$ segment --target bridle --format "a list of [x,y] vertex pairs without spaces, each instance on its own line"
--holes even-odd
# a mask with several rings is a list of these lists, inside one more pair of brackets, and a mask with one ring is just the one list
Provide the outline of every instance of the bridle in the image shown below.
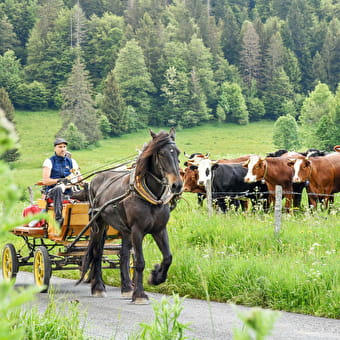
[[[159,150],[155,156],[155,167],[160,171],[161,178],[158,177],[153,173],[149,171],[146,173],[151,176],[157,183],[161,184],[163,188],[161,197],[158,199],[148,186],[144,177],[139,176],[135,176],[134,184],[133,186],[137,193],[150,203],[154,205],[158,205],[167,204],[173,198],[174,194],[171,193],[162,163],[160,160]],[[176,145],[175,142],[171,141],[165,144],[165,145],[169,144]]]

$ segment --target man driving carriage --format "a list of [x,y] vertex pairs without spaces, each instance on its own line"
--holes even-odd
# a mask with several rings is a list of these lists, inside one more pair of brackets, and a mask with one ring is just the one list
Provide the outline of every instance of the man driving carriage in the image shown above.
[[[54,148],[55,154],[51,157],[44,160],[43,167],[42,183],[46,188],[46,199],[50,199],[53,200],[55,218],[61,226],[63,223],[62,211],[63,205],[62,207],[63,200],[68,198],[72,195],[72,190],[69,185],[71,184],[70,177],[71,173],[79,172],[79,168],[77,162],[67,155],[67,146],[68,142],[62,138],[57,138],[54,142]],[[76,177],[76,183],[82,180],[80,173]]]

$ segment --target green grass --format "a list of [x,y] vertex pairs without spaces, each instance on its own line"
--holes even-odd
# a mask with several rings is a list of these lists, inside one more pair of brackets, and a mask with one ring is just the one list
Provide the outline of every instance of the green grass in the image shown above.
[[[171,215],[168,228],[173,260],[166,283],[156,287],[147,285],[147,278],[155,263],[161,262],[161,254],[149,234],[145,239],[144,244],[146,264],[144,281],[146,290],[168,294],[177,293],[183,296],[205,299],[208,293],[212,300],[262,307],[334,318],[340,318],[340,269],[339,265],[340,233],[340,203],[339,194],[335,199],[336,204],[331,214],[320,212],[312,215],[307,211],[283,216],[281,233],[278,238],[274,236],[274,218],[272,214],[254,213],[230,213],[226,215],[216,214],[209,216],[206,209],[197,207],[196,194],[184,193],[183,198]],[[227,124],[209,124],[191,129],[177,131],[177,144],[181,151],[181,165],[185,159],[182,153],[210,152],[211,158],[233,157],[254,153],[263,155],[276,149],[272,143],[273,122],[260,122],[242,126]],[[60,127],[61,121],[54,111],[45,112],[17,112],[16,118],[21,144],[21,159],[14,164],[13,173],[18,184],[23,188],[41,179],[41,165],[44,158],[52,155],[54,135]],[[150,133],[146,130],[116,138],[101,140],[98,146],[87,150],[71,152],[85,173],[110,162],[118,161],[136,154],[136,148],[141,148],[144,142],[150,141]],[[105,270],[103,276],[107,284],[119,285],[119,270]],[[79,279],[79,272],[59,271],[53,274]],[[10,234],[7,241],[15,243],[19,248],[22,240]],[[17,213],[20,213],[27,202],[18,202]]]
[[[190,154],[196,152],[210,153],[211,158],[215,159],[224,158],[229,158],[252,153],[264,154],[275,150],[272,141],[273,122],[265,121],[242,126],[233,124],[224,124],[212,123],[190,129],[176,130],[176,141],[181,152],[180,159],[182,165],[185,159],[184,151]],[[53,154],[53,143],[55,135],[61,126],[61,119],[56,111],[31,112],[27,111],[16,111],[15,118],[20,137],[20,158],[14,165],[13,173],[16,181],[22,188],[32,185],[41,179],[42,166],[43,160]],[[106,164],[128,158],[132,158],[137,155],[136,149],[142,148],[143,144],[151,139],[149,132],[146,129],[135,133],[127,134],[117,138],[101,140],[98,146],[89,149],[77,151],[72,151],[72,157],[76,159],[83,172],[88,173]],[[161,128],[153,128],[156,133]]]

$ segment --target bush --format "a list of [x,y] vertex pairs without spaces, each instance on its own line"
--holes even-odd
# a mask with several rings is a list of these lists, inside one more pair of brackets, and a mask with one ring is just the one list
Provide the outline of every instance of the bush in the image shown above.
[[23,109],[34,110],[38,110],[48,108],[49,92],[43,84],[37,81],[33,81],[32,83],[26,84],[28,83],[23,83],[18,86],[16,90],[15,102],[16,106],[17,106]]
[[83,149],[87,147],[88,145],[87,139],[83,133],[79,131],[75,124],[71,123],[70,123],[64,133],[62,137],[65,138],[68,142],[68,146],[70,149],[77,150]]
[[111,130],[111,126],[109,121],[106,115],[102,114],[100,117],[99,121],[100,123],[100,128],[102,135],[105,138],[103,139],[111,137],[110,136]]

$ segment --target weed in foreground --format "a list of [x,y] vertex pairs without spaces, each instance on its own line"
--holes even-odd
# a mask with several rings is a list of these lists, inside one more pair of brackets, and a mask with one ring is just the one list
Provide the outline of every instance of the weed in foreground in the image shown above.
[[24,329],[25,340],[48,340],[53,339],[64,340],[85,340],[90,338],[85,336],[84,330],[85,328],[81,321],[82,317],[77,304],[71,303],[69,301],[61,302],[56,301],[52,291],[46,310],[43,312],[39,311],[37,307],[25,306],[12,312],[9,319],[15,321],[14,328]]
[[172,298],[173,300],[173,304],[170,303],[169,299],[163,296],[160,302],[153,300],[153,309],[155,314],[155,318],[150,324],[146,323],[140,323],[141,330],[140,333],[130,336],[128,340],[148,340],[152,339],[157,340],[181,340],[188,339],[184,334],[185,330],[189,329],[189,325],[181,323],[178,320],[179,316],[183,309],[182,303],[184,298],[181,299],[178,294],[173,294]]

